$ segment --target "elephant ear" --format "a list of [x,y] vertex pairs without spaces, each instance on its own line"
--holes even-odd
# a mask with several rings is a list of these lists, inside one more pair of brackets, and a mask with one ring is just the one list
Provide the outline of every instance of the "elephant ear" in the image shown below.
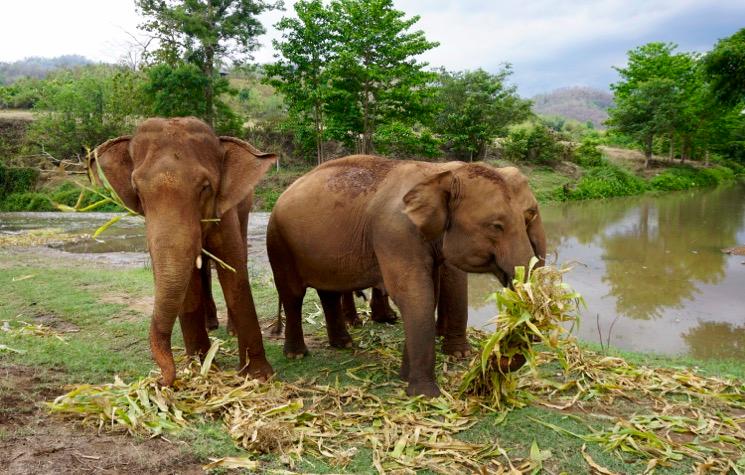
[[261,152],[247,142],[236,138],[222,136],[220,140],[224,150],[224,156],[221,171],[221,180],[218,191],[216,207],[217,217],[221,216],[227,211],[235,206],[252,192],[254,187],[269,169],[277,160],[277,154]]
[[449,218],[449,205],[450,195],[456,179],[451,171],[445,171],[431,176],[414,186],[403,198],[405,213],[427,241],[437,240],[446,230]]
[[135,165],[129,152],[129,146],[132,136],[122,136],[108,141],[100,145],[89,154],[87,167],[90,180],[97,186],[103,186],[107,183],[125,205],[129,209],[139,214],[143,213],[141,204],[132,185],[131,176]]

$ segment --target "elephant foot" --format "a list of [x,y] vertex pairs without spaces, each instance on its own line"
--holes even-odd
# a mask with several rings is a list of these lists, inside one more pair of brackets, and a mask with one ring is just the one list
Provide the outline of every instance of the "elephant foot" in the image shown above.
[[329,338],[329,342],[330,346],[335,348],[346,349],[353,348],[354,344],[351,336],[347,334],[348,335],[331,338]]
[[288,345],[286,340],[283,351],[284,355],[289,359],[301,359],[308,355],[309,355],[309,351],[303,342],[302,345]]
[[271,378],[274,373],[273,369],[266,359],[252,359],[246,367],[241,372],[241,374],[250,376],[254,379],[264,382]]
[[411,396],[415,396],[422,395],[426,397],[437,397],[441,394],[438,385],[433,381],[411,381],[406,390],[407,395]]
[[211,313],[207,315],[206,322],[206,327],[208,331],[212,331],[218,329],[219,327],[219,322],[216,314]]
[[470,357],[473,353],[471,346],[467,341],[460,341],[452,342],[444,341],[442,345],[442,353],[448,355],[452,356],[456,358],[463,358]]
[[400,379],[404,381],[408,381],[409,377],[409,369],[408,364],[404,362],[404,364],[403,362],[399,371],[399,375]]
[[372,320],[377,323],[391,324],[395,324],[398,320],[398,315],[394,311],[390,310],[389,312],[372,312],[371,317]]
[[233,336],[235,337],[237,334],[235,327],[232,321],[232,319],[228,318],[227,329],[227,331],[228,335]]

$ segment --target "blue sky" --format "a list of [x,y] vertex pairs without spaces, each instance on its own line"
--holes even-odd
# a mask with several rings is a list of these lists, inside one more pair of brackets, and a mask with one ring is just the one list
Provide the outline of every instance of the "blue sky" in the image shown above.
[[[610,0],[606,1],[574,0],[504,0],[496,1],[394,0],[396,7],[412,15],[421,15],[417,27],[425,31],[429,39],[439,41],[441,45],[423,56],[432,66],[443,66],[449,69],[473,69],[479,67],[493,71],[506,62],[513,64],[514,80],[522,94],[527,96],[564,86],[585,85],[605,89],[617,78],[612,66],[624,65],[626,50],[651,41],[669,41],[677,43],[684,51],[706,51],[720,38],[728,36],[745,26],[745,0]],[[16,60],[28,56],[55,56],[63,54],[81,54],[95,60],[112,62],[120,60],[133,45],[131,34],[138,36],[136,27],[140,20],[135,13],[132,0],[26,0],[4,4],[2,27],[0,31],[0,61]],[[262,18],[269,31],[262,39],[264,46],[253,55],[260,62],[272,61],[271,39],[278,36],[271,26],[283,15],[290,14],[293,0],[285,0],[287,11],[267,13]]]

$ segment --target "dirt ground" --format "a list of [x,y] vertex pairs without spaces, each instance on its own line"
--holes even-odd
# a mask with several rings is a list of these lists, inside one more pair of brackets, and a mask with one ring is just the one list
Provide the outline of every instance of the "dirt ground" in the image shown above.
[[91,473],[98,474],[203,474],[201,465],[195,457],[187,454],[180,444],[168,442],[162,439],[138,440],[124,434],[118,435],[100,434],[49,414],[42,404],[62,393],[61,375],[45,370],[21,366],[0,364],[0,474],[24,475],[29,474]]

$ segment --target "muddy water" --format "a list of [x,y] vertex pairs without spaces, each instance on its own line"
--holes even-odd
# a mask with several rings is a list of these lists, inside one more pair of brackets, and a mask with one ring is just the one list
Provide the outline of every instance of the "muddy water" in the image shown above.
[[[574,261],[579,264],[566,278],[585,298],[588,306],[579,330],[582,340],[602,341],[624,349],[672,354],[685,354],[700,358],[724,357],[745,358],[745,257],[723,254],[720,249],[745,244],[745,184],[709,190],[581,203],[570,203],[542,206],[542,213],[549,241],[549,249],[560,263]],[[143,222],[137,218],[127,218],[96,240],[86,238],[55,246],[63,252],[80,253],[121,263],[139,264],[144,260],[145,244]],[[32,228],[59,228],[69,232],[90,234],[111,216],[100,214],[24,213],[0,213],[0,233],[13,233]],[[469,278],[470,325],[484,326],[495,313],[494,305],[484,298],[500,286],[491,276],[473,275]],[[249,226],[249,252],[252,265],[267,266],[264,237],[269,213],[252,213]]]

